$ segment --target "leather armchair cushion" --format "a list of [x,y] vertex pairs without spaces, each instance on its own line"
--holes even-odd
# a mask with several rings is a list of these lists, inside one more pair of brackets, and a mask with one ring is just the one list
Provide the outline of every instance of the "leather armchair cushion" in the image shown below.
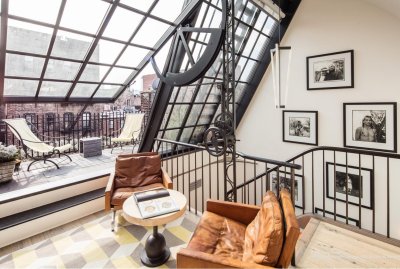
[[115,189],[112,196],[111,201],[111,205],[116,206],[122,206],[123,202],[128,198],[135,192],[143,191],[152,189],[157,188],[162,188],[165,186],[164,185],[160,183],[156,183],[154,184],[150,184],[150,185],[132,188],[133,187],[124,187]]
[[187,248],[198,251],[216,255],[223,258],[232,258],[240,260],[242,259],[245,233],[246,227],[245,225],[225,217],[215,214],[211,212],[205,211],[189,243]]
[[264,265],[275,266],[279,259],[283,243],[284,229],[282,213],[279,202],[273,192],[269,191],[264,196],[260,211],[255,218],[247,227],[245,235],[243,261],[248,262],[253,262]]
[[160,155],[150,155],[144,156],[140,154],[134,155],[127,157],[118,157],[116,162],[115,169],[115,188],[120,188],[129,187],[134,188],[148,185],[158,183],[162,183],[161,164],[161,160]]

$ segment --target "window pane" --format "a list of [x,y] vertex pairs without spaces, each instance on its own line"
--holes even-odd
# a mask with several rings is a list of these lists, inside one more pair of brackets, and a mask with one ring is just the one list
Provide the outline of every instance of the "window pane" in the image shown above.
[[[47,52],[53,30],[50,28],[40,26],[28,23],[21,22],[10,19],[8,21],[7,44],[7,49],[19,51],[40,54],[45,55]],[[29,46],[26,45],[29,44]]]
[[157,4],[151,13],[151,14],[169,21],[174,22],[177,17],[181,13],[184,1],[185,0],[177,0],[173,1],[173,4],[171,4],[171,0],[159,0]]
[[273,17],[268,17],[267,21],[262,30],[262,32],[266,34],[268,36],[270,36],[273,29],[275,28],[276,24],[275,20],[273,19],[271,18]]
[[107,83],[118,83],[123,84],[128,77],[133,71],[133,70],[122,68],[120,68],[114,67],[108,75],[104,82]]
[[118,7],[115,11],[109,23],[108,24],[103,36],[109,37],[117,39],[124,41],[128,41],[132,34],[135,30],[141,20],[142,20],[143,16],[134,12],[129,11],[125,9]]
[[179,141],[184,143],[188,143],[191,135],[193,131],[194,127],[190,127],[192,128],[185,128],[182,133],[180,138]]
[[15,1],[9,1],[9,14],[27,18],[30,19],[44,22],[52,24],[55,24],[60,6],[61,0],[34,0],[36,1],[28,0],[17,0],[19,1],[13,0]]
[[134,67],[138,66],[138,65],[144,58],[149,52],[149,50],[144,49],[132,46],[128,46],[121,57],[117,63],[117,65],[127,66]]
[[9,79],[5,79],[4,91],[4,95],[7,96],[20,96],[31,97],[35,96],[37,90],[38,82],[37,80],[29,80]]
[[67,93],[71,85],[71,83],[58,82],[48,81],[44,81],[41,86],[39,96],[47,96],[64,97]]
[[98,85],[98,84],[79,83],[77,83],[71,95],[71,97],[90,97]]
[[132,43],[133,43],[149,47],[153,47],[156,43],[166,31],[169,27],[170,26],[166,24],[155,20],[150,18],[147,18],[142,26],[132,41]]
[[111,67],[106,66],[96,65],[91,64],[87,64],[79,80],[81,81],[100,82],[103,78],[105,74],[109,69]]
[[64,27],[89,33],[94,34],[97,32],[102,21],[110,4],[103,1],[97,0],[68,0],[66,4],[64,12],[61,21],[60,25]]
[[120,87],[121,86],[107,85],[102,85],[96,93],[94,97],[95,98],[112,98],[116,93]]
[[92,41],[92,38],[85,36],[71,33],[64,31],[57,31],[57,35],[51,55],[54,56],[72,59],[79,60],[83,60],[85,56]]
[[267,46],[269,42],[269,39],[265,36],[260,34],[256,44],[254,45],[256,46],[250,56],[252,58],[256,60],[260,60],[264,53]]
[[254,46],[258,36],[259,36],[258,32],[254,31],[251,32],[253,33],[251,33],[244,50],[243,51],[242,55],[249,57],[252,49],[253,49]]
[[248,82],[252,79],[254,72],[256,68],[256,62],[252,60],[249,59],[246,65],[245,69],[244,69],[240,79],[241,81]]
[[192,109],[191,110],[190,114],[188,118],[186,126],[187,125],[192,125],[196,124],[197,121],[200,114],[201,110],[203,106],[204,105],[193,105]]
[[175,105],[169,121],[168,124],[167,128],[169,128],[180,127],[184,118],[186,112],[188,108],[188,105]]
[[6,53],[6,61],[5,76],[21,76],[26,77],[39,78],[41,74],[44,62],[44,58],[35,57],[12,54]]
[[45,76],[43,77],[50,79],[56,79],[73,80],[75,77],[81,64],[79,63],[72,62],[68,61],[63,61],[50,59],[47,66]]
[[256,27],[254,28],[260,31],[262,30],[262,27],[264,23],[267,18],[267,14],[263,12],[261,12],[254,27]]
[[94,52],[90,59],[91,62],[110,64],[114,63],[115,60],[119,54],[121,52],[124,45],[118,43],[100,39]]
[[177,129],[175,130],[170,130],[166,131],[163,138],[168,140],[172,140],[176,141],[177,136],[179,132],[179,130]]
[[[207,96],[209,91],[212,86],[213,85],[207,84],[205,85],[201,85],[198,93],[196,98],[196,102],[205,102]],[[210,79],[204,79],[203,82],[205,83],[209,83],[213,81]]]
[[204,126],[199,126],[201,127],[196,127],[190,140],[190,143],[195,144],[203,142],[204,133],[206,129],[206,127]]
[[121,0],[121,3],[132,7],[139,10],[147,12],[151,5],[154,1],[155,0]]

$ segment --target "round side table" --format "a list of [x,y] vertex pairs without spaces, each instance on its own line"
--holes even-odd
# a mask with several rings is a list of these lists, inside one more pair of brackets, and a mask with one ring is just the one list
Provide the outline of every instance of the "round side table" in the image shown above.
[[143,264],[149,267],[155,267],[163,264],[170,258],[170,251],[166,244],[164,236],[158,232],[158,226],[166,224],[182,216],[186,209],[187,201],[185,196],[181,193],[177,191],[168,189],[170,195],[179,209],[178,211],[145,219],[142,218],[139,210],[133,196],[129,197],[123,204],[123,217],[129,222],[136,225],[145,226],[153,226],[153,233],[146,239],[145,248],[141,255],[141,260]]

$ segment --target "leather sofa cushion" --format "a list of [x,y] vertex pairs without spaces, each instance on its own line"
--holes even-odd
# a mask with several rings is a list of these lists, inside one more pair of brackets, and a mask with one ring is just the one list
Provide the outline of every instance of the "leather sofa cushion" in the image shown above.
[[136,187],[137,188],[128,187],[118,188],[114,190],[111,200],[111,204],[114,206],[122,206],[123,202],[128,198],[135,192],[144,191],[156,188],[163,188],[164,186],[160,183],[154,183],[156,184],[151,184],[146,186]]
[[115,177],[114,184],[115,188],[133,187],[133,188],[147,185],[157,183],[162,183],[161,164],[161,159],[159,154],[154,155],[132,154],[132,156],[124,157],[118,157],[116,161],[115,168]]
[[211,212],[205,211],[188,245],[189,249],[195,250],[211,254],[217,255],[224,258],[229,258],[242,259],[244,241],[246,226],[243,224],[227,218],[218,215]]
[[243,256],[243,261],[249,262],[253,262],[264,265],[275,266],[279,259],[283,243],[284,227],[280,205],[274,193],[269,190],[264,197],[263,200],[260,211],[255,218],[247,227],[245,235],[244,251]]

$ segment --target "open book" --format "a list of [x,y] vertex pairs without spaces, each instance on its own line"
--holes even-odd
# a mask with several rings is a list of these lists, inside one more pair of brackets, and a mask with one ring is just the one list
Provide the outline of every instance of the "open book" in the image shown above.
[[133,194],[134,197],[140,212],[143,219],[149,218],[177,211],[179,210],[174,200],[166,189],[162,188],[158,188],[151,190],[142,192],[138,192]]

